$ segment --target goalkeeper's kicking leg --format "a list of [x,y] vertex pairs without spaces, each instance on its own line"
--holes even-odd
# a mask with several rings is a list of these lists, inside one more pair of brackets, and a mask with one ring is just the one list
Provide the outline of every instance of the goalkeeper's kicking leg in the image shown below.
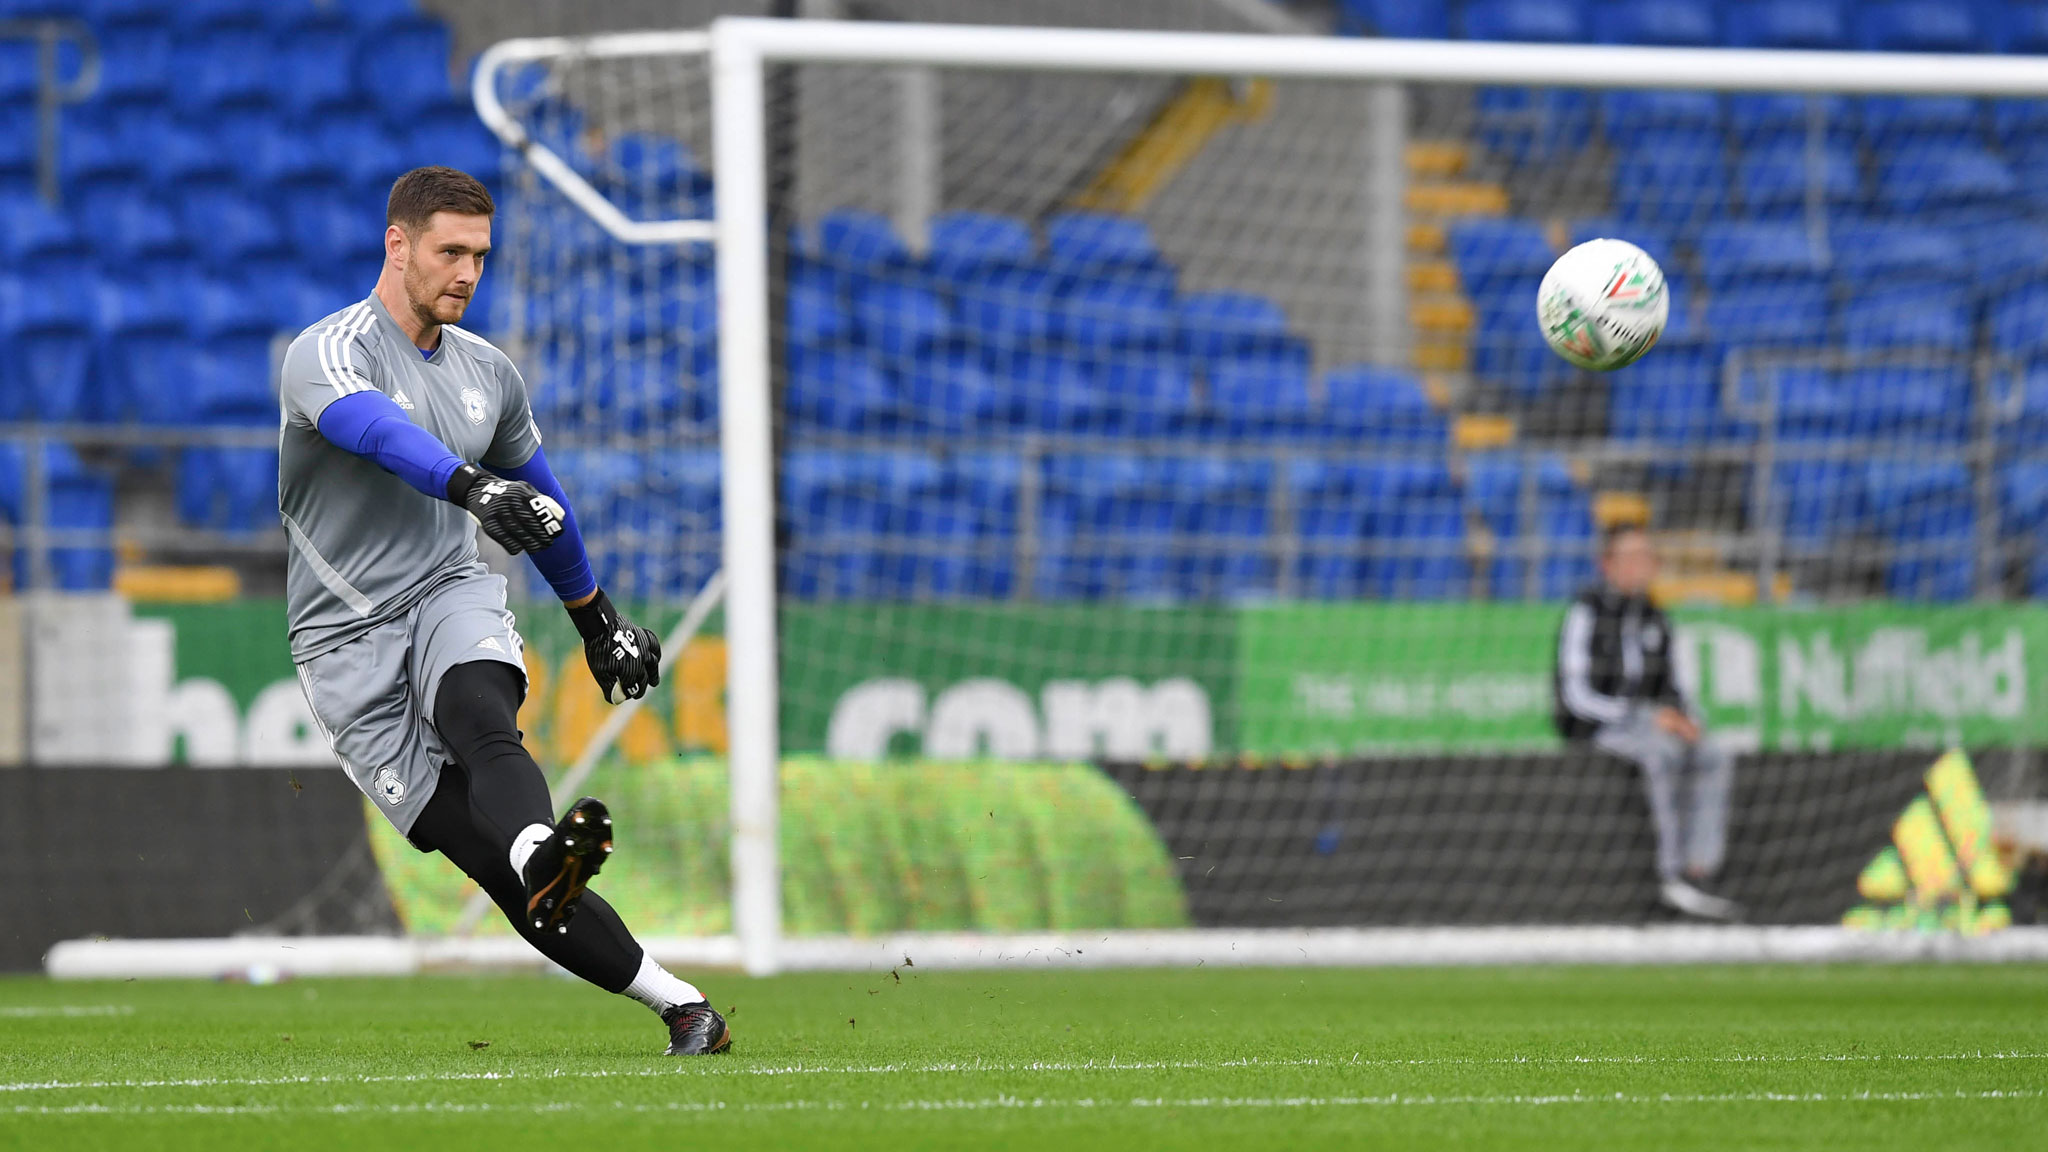
[[658,1012],[671,1031],[671,1054],[722,1052],[731,1042],[725,1022],[698,990],[653,962],[607,902],[583,886],[600,870],[611,847],[610,822],[603,805],[589,798],[577,801],[557,825],[544,776],[522,744],[516,714],[524,689],[519,672],[507,663],[487,660],[458,664],[443,677],[434,705],[433,722],[454,763],[444,766],[434,793],[413,823],[409,839],[423,849],[440,851],[480,885],[529,943],[564,969],[608,991],[633,997]]

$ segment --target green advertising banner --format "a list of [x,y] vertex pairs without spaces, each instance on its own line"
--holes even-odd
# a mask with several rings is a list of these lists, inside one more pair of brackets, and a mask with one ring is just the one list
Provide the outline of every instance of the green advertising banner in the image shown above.
[[[845,759],[1045,760],[1488,751],[1551,748],[1551,659],[1561,606],[1544,604],[1371,602],[1277,604],[1236,608],[1144,608],[1106,605],[791,604],[782,609],[782,740],[786,751]],[[1835,607],[1676,610],[1678,662],[1714,727],[1738,746],[1791,749],[2029,743],[2048,738],[2048,609],[2030,605],[1932,606],[1877,603]],[[324,743],[309,723],[285,648],[281,604],[256,600],[216,605],[135,607],[136,628],[153,630],[166,666],[138,679],[129,708],[164,715],[165,762],[288,766],[329,762]],[[543,764],[572,760],[609,711],[591,685],[564,614],[540,606],[520,614],[532,689],[522,722]],[[713,631],[692,645],[621,740],[628,761],[725,751],[725,641]]]
[[782,740],[786,750],[861,760],[916,754],[941,759],[1088,758],[1100,753],[1200,758],[1236,746],[1235,613],[1225,608],[1143,608],[1103,605],[1019,605],[815,604],[785,606],[782,615]]
[[[1673,612],[1679,668],[1714,727],[1736,746],[1781,748],[1914,747],[2035,742],[2044,735],[2043,704],[2048,702],[2048,612],[2030,605],[1936,607],[1875,603],[1839,608],[1682,609]],[[1272,605],[1240,615],[1239,713],[1244,750],[1260,754],[1411,752],[1553,747],[1551,665],[1561,608],[1551,604],[1358,604]]]

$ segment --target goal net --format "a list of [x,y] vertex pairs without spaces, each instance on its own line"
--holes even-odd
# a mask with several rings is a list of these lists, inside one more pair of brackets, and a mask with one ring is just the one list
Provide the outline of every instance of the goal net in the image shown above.
[[[503,67],[492,81],[512,118],[629,222],[719,219],[719,243],[627,243],[530,156],[509,176],[497,311],[609,585],[671,620],[722,564],[726,605],[682,656],[677,687],[590,783],[622,814],[616,903],[654,936],[741,936],[748,965],[767,970],[819,942],[965,933],[964,954],[1001,956],[1005,939],[1111,942],[1119,930],[1642,924],[1660,919],[1658,816],[1635,765],[1557,736],[1553,656],[1567,600],[1597,578],[1604,529],[1641,525],[1658,550],[1677,678],[1733,775],[1687,774],[1669,793],[1663,868],[1695,871],[1757,923],[1984,929],[2003,924],[2020,842],[1993,833],[2036,800],[2048,559],[2035,542],[2048,505],[2042,313],[2048,306],[2048,104],[2008,61],[1959,61],[949,29],[807,22],[721,22],[718,55],[587,41]],[[1534,318],[1537,280],[1565,247],[1599,235],[1630,239],[1662,263],[1672,300],[1668,330],[1642,362],[1606,376],[1574,370],[1546,348]],[[407,925],[436,932],[437,895]]]

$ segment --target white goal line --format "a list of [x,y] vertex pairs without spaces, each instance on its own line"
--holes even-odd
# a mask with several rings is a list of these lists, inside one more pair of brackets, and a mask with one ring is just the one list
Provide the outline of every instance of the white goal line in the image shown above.
[[[1831,926],[1526,927],[1100,931],[994,936],[961,933],[783,939],[777,960],[786,971],[980,970],[1037,968],[1362,967],[1811,963],[2048,963],[2048,928],[2018,927],[1979,937],[1860,931]],[[215,939],[75,940],[57,944],[45,959],[50,977],[74,980],[277,978],[292,976],[393,976],[445,970],[542,971],[551,965],[518,938],[310,937],[236,937]],[[649,939],[647,951],[665,966],[686,970],[741,968],[744,957],[737,937]]]

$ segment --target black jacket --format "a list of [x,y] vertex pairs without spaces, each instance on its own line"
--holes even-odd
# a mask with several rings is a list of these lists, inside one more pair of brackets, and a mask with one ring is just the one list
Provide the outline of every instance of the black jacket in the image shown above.
[[1587,589],[1574,599],[1561,624],[1554,671],[1555,723],[1560,734],[1570,741],[1591,738],[1601,726],[1622,721],[1636,704],[1646,702],[1688,709],[1676,678],[1671,624],[1666,616],[1648,597],[1623,595],[1602,585]]

